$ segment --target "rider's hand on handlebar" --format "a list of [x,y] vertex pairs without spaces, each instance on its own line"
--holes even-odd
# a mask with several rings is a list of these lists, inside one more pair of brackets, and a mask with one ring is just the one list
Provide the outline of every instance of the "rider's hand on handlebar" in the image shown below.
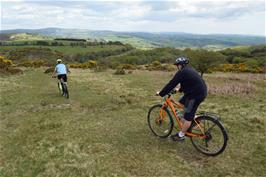
[[174,89],[177,93],[181,87],[179,83]]
[[176,94],[178,91],[179,93],[180,85],[179,85],[173,89],[170,93],[172,94]]

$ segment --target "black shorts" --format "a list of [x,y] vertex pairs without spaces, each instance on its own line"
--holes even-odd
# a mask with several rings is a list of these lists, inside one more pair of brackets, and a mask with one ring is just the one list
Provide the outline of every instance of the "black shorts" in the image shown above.
[[60,80],[62,78],[64,82],[67,82],[67,75],[65,74],[61,74],[56,77]]
[[178,102],[184,105],[184,119],[188,121],[192,121],[194,119],[197,109],[201,102],[203,102],[206,97],[206,95],[200,96],[202,95],[192,98],[188,98],[187,96],[180,97],[182,98]]

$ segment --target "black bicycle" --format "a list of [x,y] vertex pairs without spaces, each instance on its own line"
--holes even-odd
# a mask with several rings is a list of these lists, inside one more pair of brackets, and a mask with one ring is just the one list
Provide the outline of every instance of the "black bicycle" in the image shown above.
[[65,96],[63,97],[69,98],[69,94],[68,87],[66,81],[65,83],[62,77],[59,81],[58,79],[58,83],[57,83],[60,95]]

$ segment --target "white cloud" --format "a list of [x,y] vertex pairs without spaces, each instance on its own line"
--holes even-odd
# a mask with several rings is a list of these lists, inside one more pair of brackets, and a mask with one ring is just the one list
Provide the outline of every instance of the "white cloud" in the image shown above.
[[171,1],[116,1],[112,0],[108,1],[61,1],[38,1],[2,1],[1,11],[2,13],[1,23],[2,29],[19,28],[33,28],[54,27],[75,28],[98,29],[128,31],[180,31],[196,33],[219,33],[256,34],[265,35],[265,0],[231,0],[207,1],[203,0]]

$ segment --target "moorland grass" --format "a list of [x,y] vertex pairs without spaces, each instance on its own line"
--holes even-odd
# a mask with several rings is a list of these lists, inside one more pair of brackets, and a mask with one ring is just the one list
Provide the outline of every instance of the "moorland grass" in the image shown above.
[[[69,79],[70,100],[59,95],[56,85],[56,80],[49,75],[43,73],[45,69],[26,69],[23,75],[5,76],[0,77],[1,100],[0,137],[0,176],[7,177],[36,176],[40,177],[71,176],[153,176],[202,176],[206,177],[221,176],[265,176],[266,155],[265,151],[266,147],[265,140],[266,110],[265,75],[220,73],[206,74],[204,77],[211,90],[214,86],[223,88],[226,83],[243,86],[248,82],[253,89],[249,93],[245,93],[240,89],[235,92],[221,90],[211,93],[199,109],[214,112],[219,114],[229,134],[228,146],[222,154],[216,157],[208,157],[195,150],[188,139],[183,143],[172,142],[154,137],[148,128],[146,119],[148,110],[152,105],[163,101],[160,97],[155,97],[154,93],[162,88],[174,74],[173,72],[143,71],[135,70],[132,74],[120,75],[115,75],[113,70],[96,73],[90,70],[72,69]],[[181,95],[175,95],[176,100]]]

